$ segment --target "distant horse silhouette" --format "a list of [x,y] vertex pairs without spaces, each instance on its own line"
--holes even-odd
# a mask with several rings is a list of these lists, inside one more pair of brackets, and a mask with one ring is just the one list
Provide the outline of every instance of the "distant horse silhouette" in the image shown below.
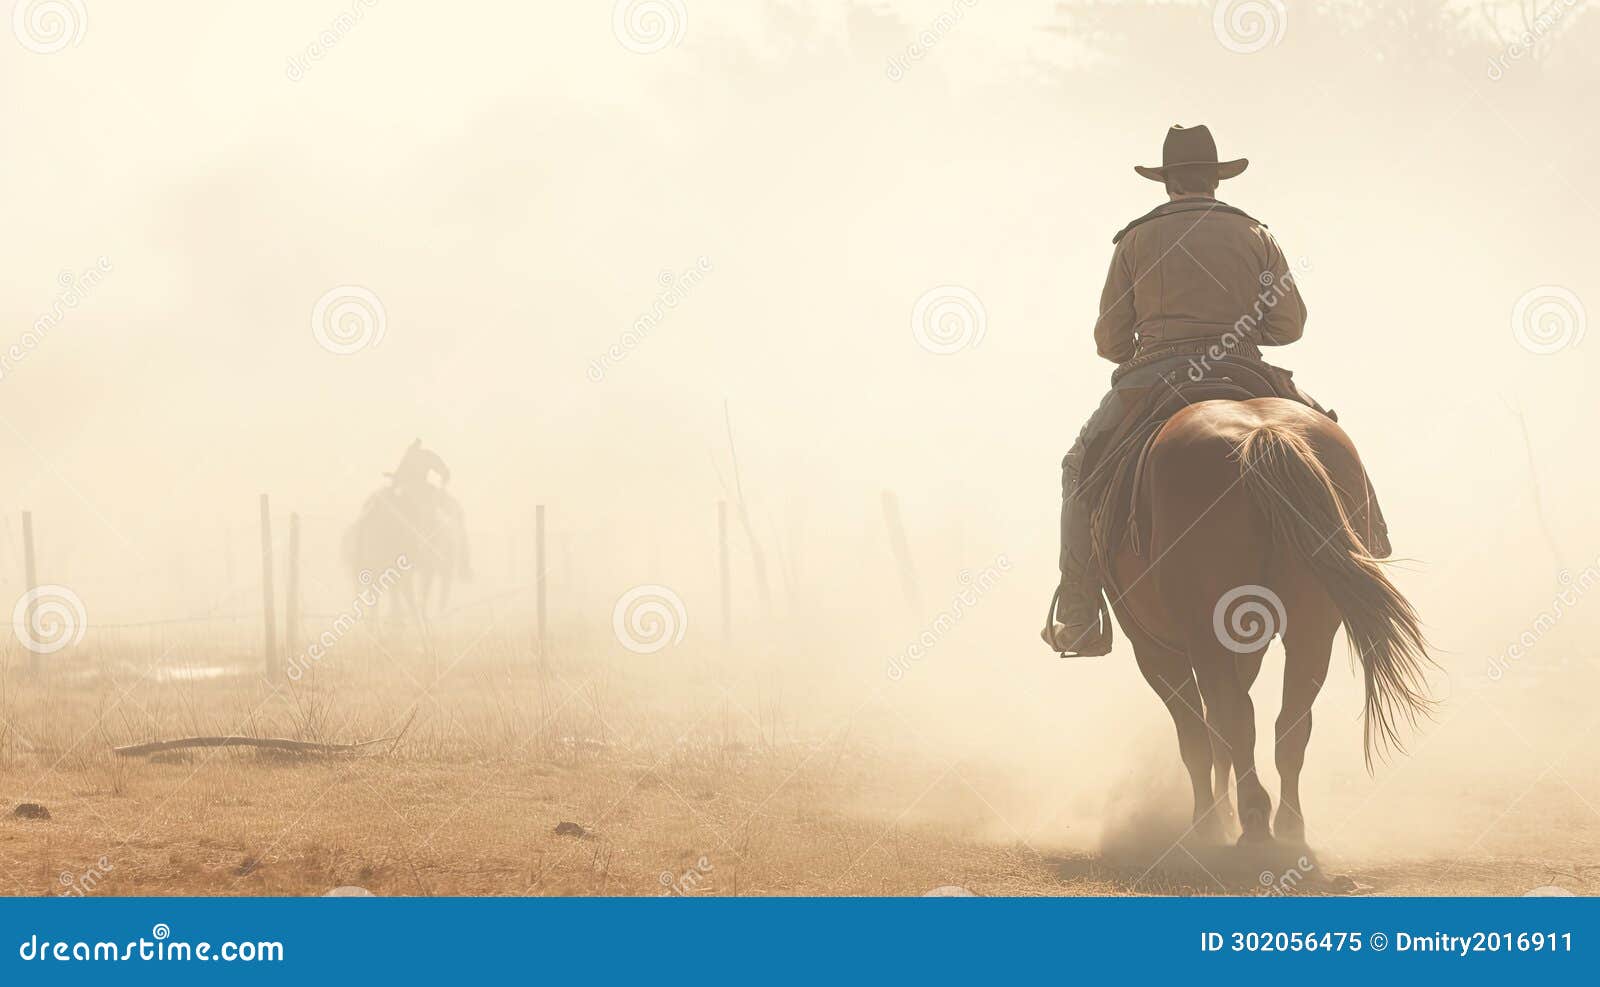
[[[1312,706],[1327,675],[1334,636],[1342,622],[1365,681],[1364,750],[1369,770],[1376,751],[1400,744],[1399,725],[1431,710],[1423,674],[1430,662],[1416,613],[1372,556],[1370,493],[1355,445],[1333,419],[1297,403],[1276,398],[1202,401],[1177,411],[1154,438],[1138,497],[1151,534],[1143,558],[1125,535],[1108,552],[1107,592],[1121,627],[1132,641],[1140,670],[1165,704],[1176,725],[1181,757],[1191,777],[1194,799],[1193,832],[1204,838],[1221,838],[1230,768],[1236,779],[1242,842],[1280,837],[1303,843],[1306,828],[1298,785],[1312,728]],[[1281,777],[1281,805],[1270,824],[1271,800],[1255,769],[1255,713],[1249,692],[1273,636],[1283,637],[1286,655],[1282,707],[1276,722],[1275,762]]]
[[[356,522],[346,530],[342,545],[343,561],[362,588],[376,583],[381,590],[369,604],[380,615],[387,610],[393,622],[406,612],[420,623],[427,615],[441,613],[447,606],[456,575],[466,576],[466,533],[458,518],[438,509],[436,497],[396,487],[385,487],[368,497]],[[392,578],[380,578],[388,572]]]

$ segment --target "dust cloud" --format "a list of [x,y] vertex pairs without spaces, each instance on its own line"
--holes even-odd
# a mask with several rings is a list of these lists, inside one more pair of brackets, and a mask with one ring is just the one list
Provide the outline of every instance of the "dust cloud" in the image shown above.
[[[1251,168],[1220,194],[1268,223],[1300,267],[1311,318],[1303,341],[1271,356],[1339,415],[1369,464],[1394,534],[1397,582],[1419,608],[1437,652],[1442,713],[1372,779],[1360,767],[1359,681],[1339,656],[1317,711],[1304,796],[1314,841],[1339,854],[1400,857],[1501,852],[1555,817],[1572,846],[1592,846],[1600,795],[1590,730],[1600,595],[1587,596],[1600,561],[1592,445],[1600,350],[1582,341],[1582,305],[1600,306],[1595,237],[1600,20],[1578,2],[1526,44],[1517,4],[1293,5],[1265,39],[1227,44],[1208,3],[662,2],[666,23],[618,24],[607,5],[494,4],[474,9],[294,0],[247,12],[195,1],[148,7],[96,4],[80,41],[48,55],[6,44],[3,174],[6,345],[18,344],[0,376],[0,448],[7,460],[0,587],[7,602],[23,591],[19,512],[33,511],[41,580],[73,587],[95,624],[259,613],[258,495],[270,494],[280,547],[288,512],[301,514],[307,609],[339,609],[353,591],[339,560],[340,534],[414,437],[448,461],[472,538],[476,579],[455,589],[462,623],[529,624],[535,505],[545,505],[551,626],[662,672],[674,650],[631,657],[610,642],[613,603],[634,585],[668,586],[685,602],[687,649],[720,649],[716,502],[746,503],[730,513],[735,698],[756,680],[796,737],[850,730],[952,772],[950,799],[879,799],[885,819],[960,824],[987,840],[1117,851],[1183,808],[1188,795],[1166,714],[1138,675],[1124,640],[1107,660],[1061,662],[1035,637],[1054,578],[1059,459],[1108,384],[1089,337],[1113,232],[1160,199],[1130,166],[1156,161],[1167,125],[1204,122]],[[962,289],[968,323],[946,353],[914,328],[920,298],[943,285]],[[313,315],[333,291],[369,300],[347,354]],[[1552,353],[1523,300],[1540,291],[1580,302]],[[1266,776],[1282,658],[1275,649],[1255,693]],[[916,584],[908,595],[884,524],[883,492],[897,498]]]

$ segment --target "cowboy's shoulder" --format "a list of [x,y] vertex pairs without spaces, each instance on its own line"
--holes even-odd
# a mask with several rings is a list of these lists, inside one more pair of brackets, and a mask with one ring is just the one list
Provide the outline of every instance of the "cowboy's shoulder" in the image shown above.
[[1164,209],[1171,203],[1164,203],[1130,221],[1115,234],[1112,239],[1113,244],[1120,244],[1127,238],[1139,227],[1161,216]]
[[1242,208],[1219,200],[1214,200],[1214,209],[1210,211],[1209,218],[1215,218],[1219,222],[1230,223],[1259,234],[1269,236],[1267,224]]

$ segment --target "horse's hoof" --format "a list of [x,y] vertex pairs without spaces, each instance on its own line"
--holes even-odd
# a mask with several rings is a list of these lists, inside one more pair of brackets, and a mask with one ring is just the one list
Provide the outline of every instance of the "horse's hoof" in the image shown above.
[[1280,810],[1277,818],[1273,827],[1273,833],[1280,842],[1302,847],[1306,845],[1304,820],[1298,815]]
[[1242,834],[1239,840],[1239,844],[1268,842],[1272,839],[1272,831],[1269,825],[1270,811],[1268,807],[1251,804],[1248,807],[1242,803],[1239,809],[1239,823],[1242,829]]

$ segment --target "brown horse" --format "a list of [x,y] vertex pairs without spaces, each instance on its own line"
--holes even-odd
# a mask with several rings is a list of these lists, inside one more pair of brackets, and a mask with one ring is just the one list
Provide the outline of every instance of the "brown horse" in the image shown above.
[[[1204,839],[1221,837],[1230,770],[1235,778],[1243,840],[1305,839],[1299,780],[1312,727],[1312,707],[1328,672],[1334,635],[1342,623],[1365,682],[1364,747],[1369,770],[1376,751],[1400,746],[1399,727],[1430,711],[1423,674],[1430,663],[1416,613],[1365,547],[1371,542],[1370,489],[1351,439],[1331,418],[1302,405],[1278,398],[1203,401],[1182,409],[1155,435],[1138,497],[1151,534],[1142,557],[1125,537],[1111,555],[1107,585],[1117,619],[1133,643],[1139,668],[1171,713],[1194,793],[1194,832]],[[1286,657],[1282,707],[1276,722],[1275,759],[1282,783],[1278,817],[1269,825],[1271,800],[1255,769],[1255,713],[1249,693],[1272,637],[1283,637]]]
[[438,495],[423,490],[404,495],[386,486],[368,497],[356,522],[346,530],[341,546],[343,558],[360,592],[384,572],[399,570],[393,585],[401,591],[397,598],[368,603],[380,611],[388,609],[390,624],[409,614],[420,626],[429,615],[446,611],[455,577],[470,578],[466,562],[466,531],[459,516],[437,509]]

